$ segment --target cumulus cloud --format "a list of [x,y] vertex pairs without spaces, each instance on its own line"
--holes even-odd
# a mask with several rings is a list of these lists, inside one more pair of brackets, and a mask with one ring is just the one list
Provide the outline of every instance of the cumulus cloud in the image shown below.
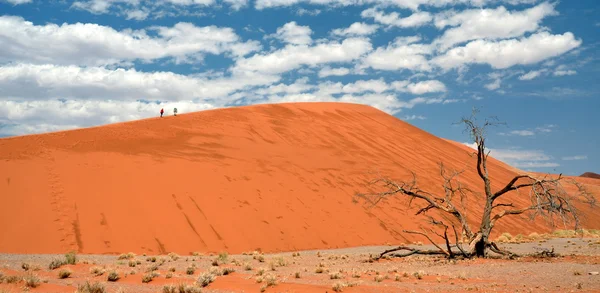
[[400,28],[418,27],[422,26],[432,21],[433,19],[432,15],[428,12],[416,12],[407,17],[403,18],[396,12],[394,12],[387,14],[374,8],[370,8],[364,11],[360,14],[364,18],[373,18],[375,22],[383,24],[389,27],[402,27]]
[[[129,19],[143,20],[151,15],[156,18],[168,15],[189,15],[191,11],[215,5],[218,2],[214,0],[163,0],[159,1],[143,0],[85,0],[81,1],[74,1],[71,7],[75,9],[84,10],[94,14],[105,14],[110,13],[130,17],[129,11],[143,11],[145,14],[138,14],[138,18],[131,18]],[[237,10],[247,5],[247,0],[224,0],[223,2],[228,4],[232,9]]]
[[189,23],[180,22],[171,27],[158,26],[149,29],[157,34],[155,37],[148,35],[146,30],[129,30],[117,31],[111,27],[88,23],[65,24],[59,25],[54,24],[36,25],[20,17],[0,16],[0,52],[0,63],[7,62],[18,62],[43,64],[48,63],[65,65],[70,64],[95,66],[113,64],[136,60],[151,61],[163,58],[173,58],[178,62],[187,62],[201,60],[204,54],[219,54],[228,53],[239,57],[260,49],[260,44],[255,41],[243,42],[233,29],[213,26],[199,27]]
[[357,59],[366,53],[372,50],[372,46],[368,39],[362,38],[349,38],[339,42],[330,42],[317,44],[313,46],[299,45],[288,45],[276,51],[254,55],[250,57],[239,59],[231,70],[235,72],[245,71],[277,74],[300,68],[302,66],[314,66],[331,63],[349,62]]
[[360,67],[366,68],[370,67],[374,69],[385,70],[398,70],[403,69],[419,71],[429,71],[431,67],[427,58],[432,52],[431,45],[416,43],[421,40],[420,37],[400,37],[385,47],[379,47],[375,50],[365,57]]
[[378,25],[372,25],[360,22],[356,22],[352,24],[347,28],[343,29],[334,29],[332,32],[333,35],[344,36],[359,36],[370,35],[376,32],[378,28]]
[[437,80],[426,80],[428,81],[423,81],[415,83],[410,83],[407,81],[395,81],[390,85],[396,90],[402,92],[409,92],[416,95],[420,95],[428,93],[446,92],[446,86],[441,82]]
[[436,57],[432,60],[435,64],[445,69],[457,68],[471,63],[480,64],[488,64],[497,69],[504,69],[516,65],[524,65],[533,64],[565,53],[581,45],[582,41],[576,39],[572,33],[568,32],[562,34],[554,35],[547,32],[540,32],[527,37],[499,41],[479,40],[470,42],[464,46],[451,49],[444,54]]
[[318,76],[322,78],[324,77],[333,76],[344,76],[350,74],[350,69],[342,67],[336,68],[332,68],[328,66],[325,66],[319,71]]
[[313,42],[311,38],[312,30],[307,26],[303,26],[299,25],[294,21],[287,23],[281,27],[277,29],[277,33],[272,36],[282,41],[290,44],[301,45],[308,45]]
[[436,15],[435,22],[436,27],[440,29],[450,26],[451,28],[446,30],[442,36],[434,41],[443,51],[457,44],[472,40],[481,39],[489,40],[502,39],[521,36],[527,32],[532,32],[537,31],[540,27],[540,23],[543,18],[557,14],[553,4],[545,2],[534,7],[521,11],[509,11],[503,6],[493,9],[474,9],[459,11],[460,12],[452,11]]
[[91,100],[53,100],[19,101],[8,101],[0,100],[0,135],[20,135],[72,129],[140,119],[158,116],[158,110],[164,107],[168,115],[172,114],[172,109],[176,107],[179,113],[184,113],[215,108],[212,104],[184,100],[167,102],[153,103],[138,101],[121,101],[107,100],[103,101]]
[[[0,67],[0,97],[13,100],[64,99],[95,100],[105,99],[118,100],[136,100],[140,99],[155,100],[168,100],[175,101],[179,100],[200,99],[213,100],[216,106],[226,104],[228,94],[249,87],[260,85],[267,85],[278,81],[281,77],[250,72],[245,72],[229,77],[217,77],[211,78],[181,75],[170,72],[141,72],[134,69],[109,69],[102,67],[88,67],[45,65],[20,64]],[[221,99],[215,103],[214,99]]]
[[386,0],[257,0],[255,5],[257,9],[261,9],[290,6],[302,3],[306,3],[316,5],[324,5],[336,7],[340,7],[354,5],[377,4],[382,5],[395,6],[400,8],[409,9],[416,11],[421,7],[446,7],[456,5],[467,5],[479,7],[491,3],[508,3],[513,5],[520,4],[531,4],[536,2],[539,0],[392,0],[394,1]]

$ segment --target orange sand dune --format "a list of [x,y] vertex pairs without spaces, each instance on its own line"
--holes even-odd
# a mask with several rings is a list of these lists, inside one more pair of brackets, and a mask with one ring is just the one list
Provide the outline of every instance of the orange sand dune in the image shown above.
[[[234,253],[256,249],[267,252],[330,248],[395,243],[420,239],[402,234],[402,229],[415,229],[418,224],[413,210],[407,210],[404,199],[391,198],[383,205],[370,209],[352,202],[352,196],[357,192],[367,190],[364,182],[375,177],[373,172],[399,179],[408,178],[408,170],[415,170],[422,186],[439,191],[438,162],[443,161],[448,167],[462,169],[476,163],[468,149],[434,136],[371,107],[337,103],[304,103],[252,106],[214,110],[48,134],[0,139],[0,251],[15,253],[56,253],[75,250],[81,253],[161,253],[173,251],[181,254],[193,251],[208,252],[228,251]],[[508,218],[497,226],[496,231],[527,232],[544,230],[543,223]],[[494,160],[490,164],[490,173],[497,179],[494,190],[515,175],[516,169]],[[461,177],[470,187],[480,190],[481,184],[472,167]],[[591,212],[584,225],[590,228],[600,228],[600,214]],[[467,204],[470,211],[479,206],[474,197]],[[527,202],[527,196],[522,194],[516,202]]]

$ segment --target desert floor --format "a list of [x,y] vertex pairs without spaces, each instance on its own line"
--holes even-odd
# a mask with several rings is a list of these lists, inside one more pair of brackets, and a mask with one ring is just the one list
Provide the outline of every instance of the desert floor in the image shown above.
[[[75,292],[79,284],[89,282],[102,282],[107,292],[163,292],[165,285],[194,284],[204,273],[221,271],[225,268],[234,268],[234,272],[216,277],[213,282],[202,288],[202,292],[296,292],[333,292],[334,284],[352,285],[340,288],[345,292],[463,292],[468,291],[491,292],[600,292],[600,275],[589,274],[600,271],[600,242],[598,238],[562,238],[526,243],[500,245],[520,254],[535,252],[540,248],[554,248],[560,257],[544,258],[525,256],[513,260],[503,259],[479,259],[450,261],[439,257],[427,256],[414,256],[369,262],[370,254],[376,254],[390,247],[362,247],[332,250],[306,251],[272,254],[249,253],[240,255],[172,255],[148,256],[138,255],[126,260],[112,255],[77,255],[77,265],[66,265],[54,270],[47,268],[53,259],[65,259],[65,255],[38,255],[0,254],[0,270],[3,274],[0,292]],[[24,280],[28,275],[37,275],[41,281],[38,287],[28,289]],[[155,267],[159,275],[148,283],[142,283],[142,276]],[[108,282],[107,277],[112,270],[117,270],[120,278],[115,282]],[[59,270],[71,270],[72,274],[63,280],[58,277]],[[91,272],[95,269],[102,270],[103,274],[98,276]],[[273,286],[265,286],[270,280],[276,280]],[[23,268],[24,262],[30,266],[26,272]],[[187,273],[188,267],[194,267],[193,272]],[[213,267],[215,261],[219,266]]]

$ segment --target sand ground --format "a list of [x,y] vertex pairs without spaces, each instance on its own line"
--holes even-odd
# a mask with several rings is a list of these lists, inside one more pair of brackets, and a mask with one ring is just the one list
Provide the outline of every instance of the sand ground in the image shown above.
[[[335,283],[340,282],[356,286],[343,288],[343,292],[463,292],[467,291],[490,292],[600,292],[600,276],[588,273],[600,271],[600,241],[596,238],[562,238],[538,242],[502,245],[518,253],[534,252],[539,248],[553,248],[561,255],[556,258],[522,257],[514,260],[500,259],[482,259],[449,261],[438,257],[420,256],[368,262],[370,254],[376,254],[389,247],[377,246],[327,250],[300,251],[297,257],[295,252],[262,255],[264,261],[257,255],[230,255],[217,267],[221,269],[227,267],[232,268],[236,271],[226,276],[217,276],[214,282],[202,289],[202,292],[260,292],[266,281],[257,284],[259,270],[264,269],[263,279],[268,275],[276,276],[277,284],[266,288],[264,292],[334,292],[332,288]],[[41,286],[28,290],[32,292],[75,292],[78,285],[88,280],[102,282],[108,292],[162,292],[166,284],[194,283],[200,275],[210,270],[217,255],[182,255],[176,260],[166,255],[155,256],[156,262],[148,261],[152,256],[137,255],[131,261],[141,263],[129,268],[129,260],[120,260],[115,255],[78,255],[78,263],[53,270],[48,270],[48,265],[54,258],[64,258],[64,255],[10,254],[0,254],[0,270],[4,276],[25,276],[33,273],[41,278]],[[24,292],[25,283],[7,284],[5,280],[0,286],[0,292]],[[160,275],[147,284],[142,283],[142,276],[151,266],[157,266]],[[74,272],[68,279],[58,279],[58,271],[64,268],[68,268]],[[108,271],[115,269],[121,277],[117,282],[107,282]],[[101,268],[107,272],[99,277],[89,272],[93,266]],[[195,269],[192,275],[186,274],[186,269],[194,263]],[[166,279],[169,269],[175,269],[172,278]],[[29,264],[30,268],[27,272],[22,269],[23,262]],[[423,277],[419,280],[414,274],[420,272]],[[323,273],[317,273],[318,268],[322,269]],[[383,280],[377,281],[377,276]]]

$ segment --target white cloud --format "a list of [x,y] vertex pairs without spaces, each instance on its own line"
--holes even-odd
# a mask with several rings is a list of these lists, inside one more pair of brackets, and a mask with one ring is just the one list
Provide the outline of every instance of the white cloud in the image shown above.
[[426,118],[426,117],[419,115],[406,115],[408,116],[404,116],[402,119],[406,121],[417,120],[425,120]]
[[332,32],[333,35],[344,36],[359,36],[370,35],[376,32],[379,26],[377,25],[372,25],[360,22],[356,22],[352,24],[347,28],[343,29],[334,29]]
[[526,65],[536,63],[562,54],[581,45],[582,40],[576,40],[573,34],[569,32],[559,35],[553,35],[547,32],[540,32],[524,38],[497,41],[479,40],[473,41],[464,46],[454,48],[439,56],[433,59],[433,62],[444,69],[449,69],[463,66],[471,63],[484,64],[488,64],[497,69],[504,69],[516,65]]
[[532,131],[528,130],[513,130],[515,131],[511,131],[510,134],[520,136],[533,136],[536,134]]
[[553,74],[556,76],[564,76],[573,75],[577,74],[577,72],[573,70],[556,70]]
[[488,84],[485,85],[485,89],[486,88],[489,90],[495,90],[499,89],[501,85],[501,81],[502,81],[499,77],[492,82]]
[[586,160],[589,158],[585,155],[575,155],[577,156],[562,157],[562,160],[572,161],[575,160]]
[[536,131],[544,133],[549,133],[553,131],[553,129],[557,127],[556,125],[550,124],[548,125],[543,126],[539,127],[536,127]]
[[308,10],[303,8],[301,8],[297,10],[296,13],[301,16],[304,15],[308,15],[315,16],[320,14],[321,12],[321,10],[317,9],[312,10]]
[[84,100],[70,100],[66,101],[52,100],[20,101],[8,101],[0,100],[0,135],[19,135],[71,129],[140,119],[159,116],[159,109],[164,108],[168,115],[172,114],[172,109],[176,107],[179,113],[184,113],[215,108],[211,104],[184,100],[158,103],[152,103],[136,101],[120,101],[108,100],[104,101]]
[[[123,16],[129,16],[127,11],[144,11],[147,17],[151,14],[155,19],[167,15],[193,15],[195,10],[215,5],[218,2],[214,0],[163,0],[159,1],[143,0],[84,0],[82,1],[74,1],[71,7],[77,9],[84,10],[94,14],[105,14],[110,13]],[[223,2],[229,4],[232,10],[237,10],[247,5],[248,0],[223,0]],[[134,18],[132,19],[144,20],[145,18]]]
[[535,71],[531,71],[525,74],[520,76],[519,79],[520,80],[532,80],[538,77],[543,73],[546,71],[544,70],[537,70]]
[[404,69],[420,71],[429,71],[431,68],[426,56],[430,55],[432,51],[430,46],[425,44],[417,44],[416,42],[420,41],[420,37],[400,37],[386,47],[379,47],[374,51],[365,57],[360,67],[369,67],[381,70],[395,70]]
[[287,23],[278,29],[274,37],[279,39],[287,43],[298,45],[308,45],[312,43],[311,35],[313,31],[307,26],[303,26],[299,25],[294,21]]
[[520,4],[531,4],[536,2],[539,0],[391,0],[393,1],[387,0],[257,0],[255,7],[260,10],[267,8],[291,6],[302,3],[306,3],[316,5],[325,5],[335,7],[341,7],[353,5],[378,4],[382,5],[393,6],[406,9],[417,10],[422,6],[440,7],[444,7],[461,4],[479,7],[489,3],[495,3],[499,2],[504,3],[508,3],[513,5]]
[[330,76],[344,76],[350,74],[350,69],[342,67],[338,68],[332,68],[328,66],[327,66],[325,67],[324,67],[319,71],[318,76],[322,78]]
[[344,40],[340,43],[336,42],[321,43],[313,46],[297,45],[288,45],[278,50],[269,53],[257,54],[248,58],[239,59],[231,70],[234,72],[246,71],[253,72],[259,72],[275,74],[286,72],[295,69],[297,69],[304,65],[313,66],[330,63],[350,62],[359,58],[366,53],[372,50],[372,46],[368,39],[360,38],[349,38]]
[[[18,5],[30,3],[33,1],[31,0],[2,0],[5,2],[10,3],[8,4]],[[2,2],[1,0],[0,2]]]
[[258,85],[268,85],[278,81],[281,77],[249,72],[245,72],[229,77],[215,77],[211,78],[181,75],[170,72],[141,72],[134,69],[110,69],[99,67],[88,67],[20,64],[0,67],[0,95],[3,99],[20,100],[61,99],[94,100],[108,99],[113,100],[168,100],[173,101],[195,99],[201,99],[210,100],[216,106],[220,106],[228,102],[227,96],[235,91]]
[[0,63],[7,62],[17,62],[47,64],[70,64],[96,66],[141,60],[148,61],[164,58],[173,58],[178,62],[188,62],[201,60],[204,54],[217,54],[228,53],[238,56],[244,55],[260,49],[260,43],[253,41],[242,43],[238,35],[230,28],[222,28],[214,26],[198,27],[192,24],[179,22],[172,27],[157,26],[150,29],[157,33],[156,37],[149,36],[145,30],[134,31],[129,29],[118,31],[111,27],[94,24],[85,24],[81,23],[56,25],[57,24],[36,25],[19,17],[5,16],[0,16],[0,52]]
[[257,95],[272,95],[284,93],[285,94],[297,94],[301,93],[306,92],[314,88],[314,86],[308,84],[308,78],[302,78],[297,80],[292,84],[286,85],[288,84],[282,84],[272,85],[266,88],[256,89],[258,90],[254,91]]
[[377,22],[388,26],[389,27],[402,27],[400,28],[418,27],[422,26],[432,21],[433,19],[432,15],[428,12],[416,12],[409,16],[402,19],[397,12],[394,12],[387,14],[374,8],[370,8],[365,10],[361,14],[361,18],[373,18],[375,22]]
[[[552,162],[553,158],[540,150],[505,149],[492,149],[488,148],[487,150],[490,151],[490,156],[506,163],[514,167],[523,169],[526,168],[551,168],[561,166],[558,163]],[[476,143],[463,143],[466,145],[476,150]]]
[[398,81],[392,82],[392,87],[401,92],[409,92],[416,95],[420,95],[428,93],[446,92],[446,86],[441,82],[437,80],[426,80],[428,81],[423,81],[415,83],[410,83],[406,81]]
[[521,11],[509,11],[503,6],[493,9],[477,9],[465,10],[458,12],[452,11],[436,15],[435,26],[441,29],[450,26],[451,28],[445,31],[441,37],[434,41],[434,45],[439,45],[443,51],[453,46],[467,41],[480,39],[491,40],[501,39],[521,36],[527,32],[532,32],[539,29],[539,24],[544,17],[558,14],[554,9],[554,5],[547,2],[544,2],[534,7]]

